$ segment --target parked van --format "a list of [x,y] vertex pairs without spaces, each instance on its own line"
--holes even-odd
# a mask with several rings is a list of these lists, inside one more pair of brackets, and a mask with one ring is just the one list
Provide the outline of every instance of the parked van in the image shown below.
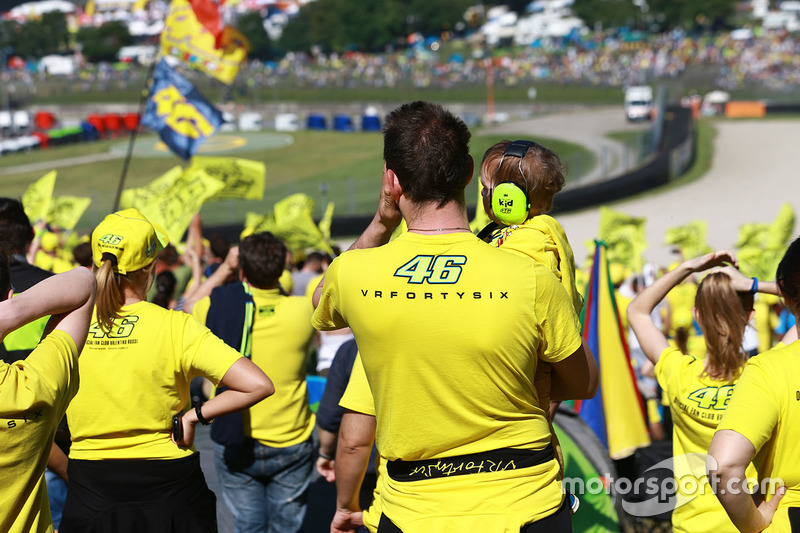
[[653,105],[653,91],[651,87],[647,86],[631,86],[626,89],[624,106],[626,115],[628,121],[648,121],[652,119]]

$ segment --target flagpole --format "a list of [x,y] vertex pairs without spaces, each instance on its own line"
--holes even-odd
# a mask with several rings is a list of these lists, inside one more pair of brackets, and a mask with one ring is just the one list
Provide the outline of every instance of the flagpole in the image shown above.
[[138,114],[139,120],[131,135],[126,156],[123,165],[121,175],[114,202],[112,212],[116,212],[119,208],[120,200],[131,159],[132,159],[133,151],[138,132],[141,126],[140,123],[145,110],[151,82],[157,62],[158,62],[161,54],[157,54],[149,68],[146,77],[144,86],[140,98],[138,110]]

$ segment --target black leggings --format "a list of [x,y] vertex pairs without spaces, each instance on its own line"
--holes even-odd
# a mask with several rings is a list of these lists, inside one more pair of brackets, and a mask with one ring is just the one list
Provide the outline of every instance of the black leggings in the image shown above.
[[[519,533],[572,533],[571,514],[571,509],[569,503],[569,496],[565,495],[564,501],[561,507],[554,513],[546,517],[522,526]],[[402,530],[398,527],[384,514],[382,514],[380,520],[378,528],[378,533],[402,533]]]

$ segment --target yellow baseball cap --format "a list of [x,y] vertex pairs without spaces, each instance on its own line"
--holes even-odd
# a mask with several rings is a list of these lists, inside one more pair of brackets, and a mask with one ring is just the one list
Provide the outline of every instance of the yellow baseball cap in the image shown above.
[[99,268],[105,259],[111,258],[116,273],[125,274],[144,268],[155,260],[157,253],[169,243],[168,234],[159,226],[152,223],[137,209],[131,208],[108,215],[93,231],[91,240],[94,264]]
[[60,245],[60,241],[59,236],[54,233],[50,232],[45,232],[41,238],[40,245],[42,249],[46,252],[52,252],[56,250]]

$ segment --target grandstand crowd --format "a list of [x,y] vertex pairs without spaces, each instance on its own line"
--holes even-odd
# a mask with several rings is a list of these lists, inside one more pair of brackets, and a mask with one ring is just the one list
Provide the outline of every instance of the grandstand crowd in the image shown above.
[[[628,42],[625,37],[599,35],[578,41],[544,40],[531,47],[512,48],[492,53],[496,83],[511,86],[546,82],[595,86],[623,87],[679,77],[686,69],[694,67],[712,67],[716,69],[714,83],[722,89],[733,90],[756,84],[778,91],[790,91],[800,84],[798,63],[800,40],[797,34],[781,30],[770,30],[746,39],[737,38],[734,33],[694,36],[677,31]],[[390,53],[372,54],[358,52],[319,54],[290,53],[278,60],[265,62],[253,60],[245,68],[248,87],[302,87],[391,88],[403,86],[444,89],[485,83],[487,72],[486,50],[466,44],[463,52],[446,56],[418,47]],[[134,66],[116,69],[109,64],[85,65],[73,75],[57,76],[58,91],[79,92],[118,90],[143,85],[147,68]],[[36,95],[48,75],[20,69],[3,71],[2,76],[12,96]]]

